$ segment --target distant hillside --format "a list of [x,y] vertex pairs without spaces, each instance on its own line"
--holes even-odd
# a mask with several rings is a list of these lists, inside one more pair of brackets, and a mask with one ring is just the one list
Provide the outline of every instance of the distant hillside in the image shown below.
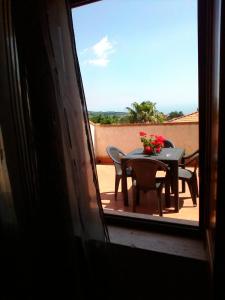
[[93,122],[93,123],[108,124],[129,123],[128,122],[128,115],[126,112],[108,111],[88,111],[88,114],[89,120]]
[[109,111],[88,111],[88,114],[92,116],[100,115],[100,114],[104,116],[117,116],[119,117],[127,115],[127,113],[125,112]]

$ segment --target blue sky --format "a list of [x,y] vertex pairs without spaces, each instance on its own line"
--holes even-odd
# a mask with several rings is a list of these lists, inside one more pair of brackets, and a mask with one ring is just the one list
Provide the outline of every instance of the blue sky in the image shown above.
[[157,110],[166,113],[176,110],[190,113],[197,110],[198,104],[198,61],[197,38],[197,0],[104,0],[77,8],[72,11],[76,45],[82,75],[88,110],[103,111],[126,111],[126,107],[135,101],[140,102],[149,100],[156,103]]

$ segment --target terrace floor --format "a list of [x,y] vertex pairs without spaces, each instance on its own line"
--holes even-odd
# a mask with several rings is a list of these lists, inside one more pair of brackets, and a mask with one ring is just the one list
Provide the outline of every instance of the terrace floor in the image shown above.
[[[115,170],[114,165],[103,165],[97,164],[97,170],[100,190],[102,203],[104,210],[110,210],[110,212],[117,212],[132,213],[131,206],[125,207],[123,204],[121,189],[121,182],[119,187],[117,201],[114,200],[114,194]],[[170,219],[171,222],[180,222],[194,225],[198,225],[199,215],[199,199],[197,199],[198,206],[194,208],[190,195],[188,187],[186,186],[186,193],[179,193],[179,202],[180,206],[179,213],[174,213],[173,200],[173,195],[171,195],[171,207],[163,210],[163,219],[171,218]],[[155,216],[159,217],[157,207],[157,201],[153,193],[149,192],[149,193],[141,195],[140,200],[140,205],[137,205],[135,214],[141,215],[142,217]],[[129,178],[127,179],[128,185],[128,190],[129,204],[132,200],[132,196],[131,179]],[[164,204],[164,191],[163,189],[162,198]],[[181,192],[181,185],[179,182],[179,189]]]

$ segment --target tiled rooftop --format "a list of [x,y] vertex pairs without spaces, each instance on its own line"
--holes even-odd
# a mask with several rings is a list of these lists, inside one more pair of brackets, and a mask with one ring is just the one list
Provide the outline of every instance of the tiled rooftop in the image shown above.
[[169,122],[173,123],[186,122],[199,122],[199,115],[198,110],[197,112],[193,112],[193,113],[182,116],[181,117],[175,118],[169,121]]

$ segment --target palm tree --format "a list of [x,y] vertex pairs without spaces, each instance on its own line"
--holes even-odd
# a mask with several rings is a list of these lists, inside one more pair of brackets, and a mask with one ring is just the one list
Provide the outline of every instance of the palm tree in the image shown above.
[[163,122],[164,118],[162,113],[158,112],[158,110],[156,108],[156,103],[154,103],[150,101],[144,101],[140,103],[134,102],[131,104],[132,108],[130,107],[125,108],[128,110],[128,117],[130,122],[133,123],[159,123]]

